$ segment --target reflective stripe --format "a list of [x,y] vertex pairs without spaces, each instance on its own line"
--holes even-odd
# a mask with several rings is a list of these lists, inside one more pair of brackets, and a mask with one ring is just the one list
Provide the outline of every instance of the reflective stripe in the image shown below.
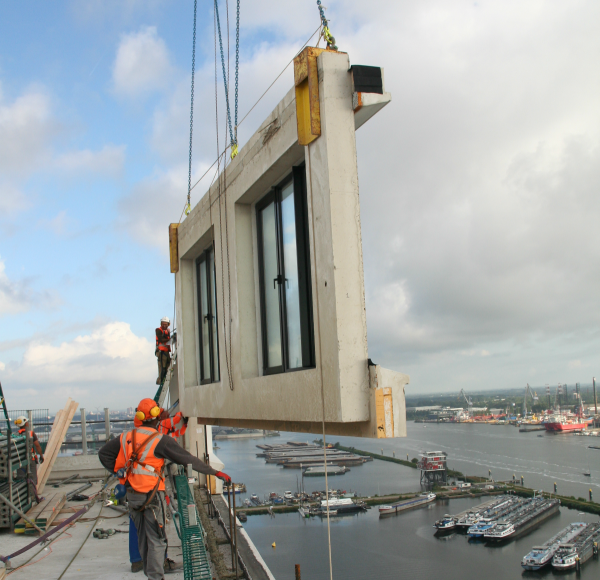
[[139,460],[140,462],[145,463],[151,447],[152,447],[156,448],[154,444],[156,439],[156,444],[159,444],[158,443],[162,437],[162,434],[158,434],[157,436],[153,437],[152,441],[150,443],[145,445],[143,452]]
[[[150,471],[141,466],[131,468],[130,472],[136,474],[152,477],[158,478],[159,477],[158,473]],[[147,466],[150,467],[152,466]]]

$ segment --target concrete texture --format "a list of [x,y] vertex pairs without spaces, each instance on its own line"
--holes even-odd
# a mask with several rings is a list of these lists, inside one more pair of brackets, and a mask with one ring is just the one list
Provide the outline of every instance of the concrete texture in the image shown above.
[[[326,51],[318,57],[321,136],[305,148],[298,145],[294,89],[290,90],[220,177],[178,228],[179,271],[176,275],[178,374],[180,408],[187,416],[198,417],[198,423],[319,433],[325,421],[327,433],[376,437],[398,436],[405,432],[404,391],[408,376],[380,372],[375,386],[367,364],[368,357],[359,198],[352,82],[348,54]],[[316,367],[263,377],[262,370],[256,218],[256,203],[303,161],[306,171]],[[221,381],[200,386],[195,260],[214,240],[215,252],[220,367]],[[373,390],[392,387],[394,394],[387,429],[378,428]],[[374,110],[390,101],[388,93],[369,106]]]
[[49,477],[49,481],[63,480],[73,475],[78,474],[83,478],[88,477],[105,477],[108,473],[101,464],[97,455],[78,455],[80,456],[57,457]]

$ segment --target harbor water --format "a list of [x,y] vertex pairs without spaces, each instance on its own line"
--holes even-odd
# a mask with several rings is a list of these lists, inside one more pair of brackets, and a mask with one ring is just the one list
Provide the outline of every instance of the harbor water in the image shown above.
[[[556,574],[549,568],[540,572],[523,572],[520,563],[523,556],[534,546],[542,543],[569,523],[576,521],[598,521],[598,517],[562,508],[560,512],[531,533],[506,545],[490,547],[484,544],[469,542],[466,536],[455,534],[440,539],[434,536],[433,523],[447,513],[458,513],[484,500],[467,498],[442,501],[380,520],[376,507],[358,515],[331,518],[332,559],[334,578],[396,578],[407,575],[419,579],[438,577],[461,580],[479,579],[484,572],[487,580],[523,577],[550,577]],[[393,440],[373,440],[331,436],[328,441],[365,450],[405,459],[416,457],[421,450],[442,450],[447,452],[449,467],[469,475],[487,476],[489,468],[495,480],[524,476],[526,486],[551,492],[555,481],[561,494],[588,498],[588,489],[592,488],[595,500],[600,499],[600,450],[587,449],[596,443],[597,438],[568,435],[552,435],[541,432],[521,433],[515,427],[487,425],[408,424],[408,438]],[[303,577],[311,579],[329,578],[326,519],[303,519],[296,513],[269,516],[250,516],[244,526],[278,580],[294,578],[294,564],[301,564]],[[270,492],[296,491],[302,483],[300,470],[282,468],[256,457],[256,443],[278,444],[288,441],[312,441],[316,436],[304,434],[282,433],[280,438],[220,440],[216,452],[234,479],[246,483],[248,493],[238,496],[237,504],[254,492],[262,498]],[[419,471],[389,462],[376,460],[356,467],[344,475],[329,478],[329,487],[371,496],[419,490]],[[600,567],[598,560],[589,560],[577,578],[598,578]],[[325,490],[324,476],[303,479],[306,491]],[[560,575],[566,578],[577,577],[573,572]],[[589,469],[591,478],[582,474]]]

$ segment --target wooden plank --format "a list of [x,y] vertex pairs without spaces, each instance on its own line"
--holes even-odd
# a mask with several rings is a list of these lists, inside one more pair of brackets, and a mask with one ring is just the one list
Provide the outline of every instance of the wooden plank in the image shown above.
[[79,404],[69,399],[68,403],[64,410],[65,414],[57,424],[56,426],[57,432],[57,436],[54,441],[51,455],[45,459],[45,463],[41,466],[45,468],[41,474],[38,474],[38,493],[42,492],[60,450],[60,447],[66,436],[69,427]]
[[62,494],[62,498],[61,496],[58,501],[52,508],[51,514],[46,510],[43,515],[47,517],[42,521],[42,519],[36,520],[36,524],[45,531],[47,531],[62,509],[66,503],[66,494]]
[[[53,466],[60,451],[60,448],[66,436],[69,427],[79,404],[75,402],[70,402],[70,407],[65,409],[65,415],[57,426],[60,430],[56,440],[56,444],[52,452],[52,455],[47,459],[48,464],[41,477],[38,476],[38,493],[42,493]],[[44,467],[46,464],[46,460],[43,465]]]
[[[53,499],[57,494],[51,494],[41,502],[30,509],[26,512],[27,517],[34,521],[37,517],[47,506]],[[15,533],[23,533],[23,530],[27,527],[32,527],[28,524],[21,517],[15,525]]]
[[[59,427],[62,421],[62,418],[65,413],[64,409],[60,409],[56,414],[47,444],[45,452],[45,458],[51,456],[56,445],[58,434]],[[47,468],[46,462],[39,467],[37,475],[38,475],[38,481],[40,480],[40,476],[44,474],[44,473]],[[67,404],[70,405],[70,397],[67,402]]]
[[62,442],[61,435],[72,403],[72,399],[68,398],[65,408],[59,411],[60,415],[51,432],[45,455],[45,461],[38,471],[38,482],[41,482],[42,480],[51,470],[50,464],[53,463],[53,457],[59,453]]

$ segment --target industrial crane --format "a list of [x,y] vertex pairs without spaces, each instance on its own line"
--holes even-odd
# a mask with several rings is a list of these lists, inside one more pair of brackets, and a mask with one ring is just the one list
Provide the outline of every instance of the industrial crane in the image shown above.
[[531,389],[528,383],[525,389],[525,393],[523,402],[523,406],[522,417],[526,419],[527,413],[527,396],[531,397],[532,403],[532,407],[539,398],[536,392],[531,390]]
[[460,392],[459,394],[459,398],[462,396],[465,400],[467,402],[468,408],[468,418],[471,419],[473,418],[473,413],[472,409],[473,405],[471,397],[466,394],[463,388]]

